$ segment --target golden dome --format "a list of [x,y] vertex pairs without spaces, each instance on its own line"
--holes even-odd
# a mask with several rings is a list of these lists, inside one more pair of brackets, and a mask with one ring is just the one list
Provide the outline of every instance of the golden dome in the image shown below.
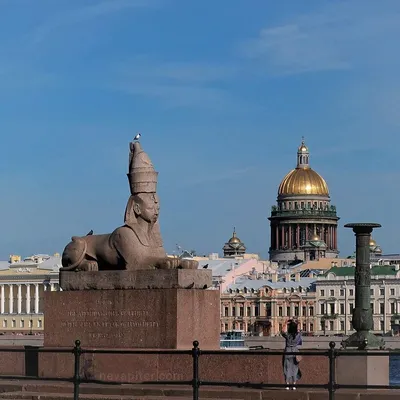
[[240,239],[236,236],[236,232],[234,227],[233,236],[229,239],[228,243],[233,244],[237,244],[241,243]]
[[296,168],[287,174],[282,181],[279,187],[278,191],[278,195],[314,195],[329,196],[329,190],[327,184],[323,178],[316,172],[310,168]]
[[369,243],[369,246],[374,247],[377,245],[375,240],[371,239]]
[[312,241],[320,241],[320,239],[319,235],[315,234],[314,236],[313,234]]

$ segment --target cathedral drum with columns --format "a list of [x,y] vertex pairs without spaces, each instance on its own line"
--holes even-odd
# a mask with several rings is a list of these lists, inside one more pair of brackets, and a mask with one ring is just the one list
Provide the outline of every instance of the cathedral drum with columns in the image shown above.
[[272,207],[271,215],[269,219],[271,228],[270,260],[283,264],[295,263],[302,261],[318,260],[322,258],[334,258],[338,257],[337,234],[338,219],[336,212],[336,207],[330,204],[330,198],[328,186],[324,179],[309,166],[309,150],[303,140],[297,152],[297,166],[285,176],[280,185],[278,190],[277,205]]

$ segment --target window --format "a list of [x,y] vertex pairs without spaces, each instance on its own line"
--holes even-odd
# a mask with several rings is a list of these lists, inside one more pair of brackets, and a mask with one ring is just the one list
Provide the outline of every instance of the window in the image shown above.
[[267,303],[266,306],[266,315],[267,317],[271,317],[272,316],[272,312],[271,303]]
[[[29,321],[29,325],[28,323],[29,327],[29,328],[33,328],[33,321],[31,318]],[[227,324],[226,325],[227,327]]]
[[16,321],[14,320],[12,320],[12,328],[15,328],[16,326]]
[[352,296],[354,295],[354,290],[353,289],[349,289],[349,295]]
[[380,314],[384,314],[385,312],[385,305],[384,303],[380,303]]
[[345,295],[344,290],[345,289],[340,289],[340,296],[344,296]]
[[314,316],[314,308],[315,307],[311,306],[309,308],[309,316]]
[[370,307],[372,312],[373,315],[374,313],[374,303],[370,303]]
[[[228,332],[228,324],[225,324],[225,332]],[[30,327],[31,329],[31,326]]]
[[381,288],[380,290],[380,294],[382,297],[385,293],[384,292],[384,288]]
[[345,314],[345,306],[342,302],[340,305],[340,314],[343,314],[341,315]]
[[330,296],[334,297],[332,296],[336,295],[334,293],[334,289],[331,289],[330,292]]
[[305,332],[306,332],[307,328],[306,327],[306,323],[303,323],[302,326],[302,331]]
[[278,316],[282,317],[283,315],[283,307],[280,306],[278,309]]
[[396,289],[392,288],[390,290],[390,295],[393,296],[395,295],[395,290]]
[[20,320],[20,328],[24,328],[25,325],[24,320]]
[[306,316],[306,308],[304,305],[302,308],[302,316]]
[[335,305],[334,303],[330,303],[329,306],[329,311],[331,315],[335,314]]
[[310,332],[313,332],[314,331],[314,327],[313,323],[310,323]]
[[325,290],[321,289],[323,290],[320,290],[320,294],[322,298],[323,297],[325,296]]
[[291,316],[291,312],[290,307],[287,307],[286,312],[286,316],[290,317]]
[[227,317],[229,316],[229,308],[228,307],[224,307],[224,316]]
[[350,323],[350,330],[353,330],[353,325],[351,320]]
[[334,329],[334,321],[329,321],[330,331],[333,331]]
[[7,324],[8,326],[7,321],[7,320],[3,320],[3,328],[7,328]]
[[384,325],[384,321],[382,321],[384,320],[380,321],[380,330],[383,331],[385,330]]
[[245,307],[241,306],[239,308],[239,316],[244,317],[244,308]]
[[344,321],[340,321],[340,330],[343,331],[345,330],[345,322]]
[[373,296],[374,296],[374,289],[370,289],[370,295]]
[[247,316],[249,316],[250,318],[251,314],[251,307],[248,306],[247,309]]
[[235,317],[236,315],[236,308],[234,305],[232,308],[232,316]]
[[325,321],[321,321],[320,324],[320,326],[321,324],[320,329],[325,331],[326,328]]
[[325,304],[321,303],[323,304],[320,304],[321,312],[319,313],[323,315],[324,313],[325,315]]
[[42,328],[43,324],[42,326],[42,320],[38,320],[38,325],[37,323],[38,327],[38,328]]
[[395,308],[395,303],[390,303],[390,312],[391,314],[395,314],[396,313]]
[[299,307],[297,306],[294,307],[294,312],[295,316],[299,316]]
[[239,329],[242,330],[243,330],[243,325],[242,321],[239,325]]
[[353,303],[349,303],[349,312],[352,313],[354,309],[354,304]]

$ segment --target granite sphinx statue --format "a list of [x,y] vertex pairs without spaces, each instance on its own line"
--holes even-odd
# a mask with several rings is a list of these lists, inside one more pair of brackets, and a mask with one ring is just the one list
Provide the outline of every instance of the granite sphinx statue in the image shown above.
[[163,247],[158,219],[160,204],[156,189],[158,176],[148,155],[143,151],[139,142],[132,142],[130,146],[128,179],[131,194],[128,200],[125,212],[124,225],[119,227],[109,234],[92,235],[92,232],[83,237],[73,236],[71,242],[66,246],[62,255],[62,266],[61,271],[89,271],[124,270],[170,269],[174,268],[195,269],[199,266],[197,261],[185,259],[168,257]]

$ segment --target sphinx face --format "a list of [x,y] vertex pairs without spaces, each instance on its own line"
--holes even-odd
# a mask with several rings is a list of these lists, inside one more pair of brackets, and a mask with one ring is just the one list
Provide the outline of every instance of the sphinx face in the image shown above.
[[135,202],[138,207],[138,215],[144,220],[149,223],[153,224],[157,222],[159,214],[160,207],[159,200],[157,193],[141,193],[135,196]]

